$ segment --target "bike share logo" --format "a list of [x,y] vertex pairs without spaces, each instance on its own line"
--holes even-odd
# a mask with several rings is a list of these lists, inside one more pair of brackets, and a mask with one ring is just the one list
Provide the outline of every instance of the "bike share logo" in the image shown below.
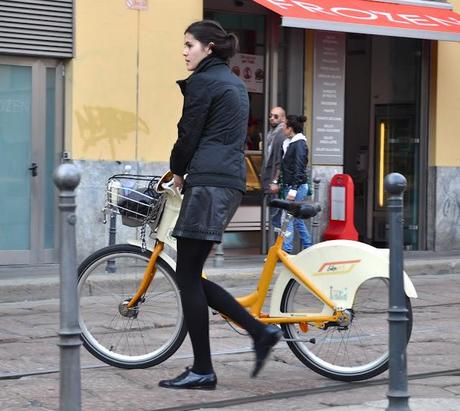
[[317,272],[314,272],[313,275],[344,274],[350,273],[354,268],[358,264],[362,261],[360,260],[348,260],[344,261],[335,261],[323,263]]

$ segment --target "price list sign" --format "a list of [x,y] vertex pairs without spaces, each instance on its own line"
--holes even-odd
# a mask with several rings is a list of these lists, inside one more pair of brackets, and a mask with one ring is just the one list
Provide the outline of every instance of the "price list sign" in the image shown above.
[[315,32],[314,61],[313,104],[312,160],[314,164],[335,165],[343,165],[344,112],[345,70],[345,33],[317,31]]

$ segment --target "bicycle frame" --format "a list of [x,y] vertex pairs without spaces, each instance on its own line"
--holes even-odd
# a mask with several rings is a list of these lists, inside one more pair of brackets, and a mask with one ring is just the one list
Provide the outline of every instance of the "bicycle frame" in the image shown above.
[[[287,225],[292,218],[289,214],[285,219],[281,232],[275,243],[270,249],[265,263],[259,279],[257,289],[248,295],[235,298],[243,307],[248,308],[252,315],[264,323],[314,323],[337,322],[341,317],[341,311],[337,310],[334,302],[318,289],[312,281],[304,275],[300,269],[293,264],[286,252],[282,250],[282,246],[284,239]],[[321,301],[330,308],[333,313],[332,315],[316,314],[302,315],[294,313],[288,313],[282,316],[270,317],[268,314],[262,313],[262,307],[266,299],[276,266],[279,261],[290,271],[301,284]],[[154,277],[156,260],[164,249],[164,242],[157,241],[144,274],[143,279],[137,291],[128,304],[128,308],[134,306],[142,295],[144,295]]]
[[[313,322],[317,323],[332,322],[338,321],[342,315],[336,308],[334,302],[318,289],[312,281],[304,275],[300,269],[290,260],[289,254],[282,250],[282,246],[287,225],[292,217],[288,215],[286,218],[280,233],[275,243],[270,249],[261,274],[259,278],[257,289],[250,294],[241,297],[237,297],[237,301],[243,306],[249,309],[253,316],[257,318],[264,323],[274,323],[278,324],[285,323],[302,323]],[[294,313],[286,313],[286,315],[273,317],[263,313],[261,310],[266,298],[272,280],[276,265],[280,261],[290,271],[301,284],[322,302],[332,309],[333,315],[316,314],[302,315]]]
[[[320,327],[325,323],[347,321],[356,291],[361,283],[370,278],[377,277],[388,278],[388,250],[375,248],[366,244],[348,240],[333,240],[317,244],[294,256],[290,256],[281,249],[289,222],[293,217],[288,213],[275,244],[271,247],[259,278],[256,290],[249,294],[237,298],[238,302],[250,311],[254,317],[265,323],[300,323],[303,329],[307,329],[307,323],[314,323]],[[175,271],[175,262],[164,251],[165,244],[175,250],[176,242],[171,233],[177,219],[181,205],[181,197],[174,188],[171,181],[172,175],[165,174],[158,184],[157,191],[163,192],[168,196],[160,223],[157,229],[157,239],[149,262],[138,290],[128,303],[129,308],[133,307],[146,292],[154,278],[157,258],[162,257]],[[323,303],[323,310],[319,313],[287,313],[280,310],[283,292],[291,279],[296,280],[310,293]],[[280,260],[283,265],[280,274],[274,283],[269,314],[261,312],[267,296],[276,266]],[[404,274],[404,286],[407,297],[417,298],[415,289],[407,274]],[[336,289],[340,283],[342,285],[341,292],[346,291],[346,299],[326,295],[332,288]],[[323,266],[331,266],[335,271],[322,272]],[[345,265],[349,268],[337,271],[337,266]]]

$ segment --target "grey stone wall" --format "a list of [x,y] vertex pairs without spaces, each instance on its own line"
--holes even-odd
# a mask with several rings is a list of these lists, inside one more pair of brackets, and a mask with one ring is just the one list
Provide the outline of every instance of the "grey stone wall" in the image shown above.
[[[434,250],[439,251],[443,251],[460,250],[460,167],[436,167],[436,170],[431,171],[430,175],[434,177],[435,183],[435,200],[434,198],[435,207],[434,211],[435,217],[435,231],[433,237]],[[429,193],[432,191],[429,186]]]
[[[106,186],[108,178],[115,174],[124,173],[126,165],[130,165],[132,174],[162,175],[168,168],[168,164],[159,162],[153,163],[106,161],[75,160],[74,164],[78,167],[81,174],[81,180],[76,192],[77,214],[77,224],[76,228],[77,246],[77,259],[78,263],[95,251],[109,244],[109,223],[103,225],[103,215],[102,210],[105,204]],[[123,226],[120,221],[120,217],[117,215],[117,234],[116,243],[123,243],[130,239],[139,238],[139,229]]]
[[[108,178],[115,174],[123,173],[126,165],[131,165],[131,174],[141,174],[162,175],[168,168],[168,163],[164,162],[149,163],[133,162],[79,160],[74,162],[81,172],[81,182],[77,189],[77,258],[79,262],[98,249],[108,245],[109,239],[109,224],[103,224],[103,217],[102,210],[105,204],[105,191]],[[427,216],[427,241],[428,249],[439,251],[445,251],[460,250],[460,167],[432,167],[429,171],[429,182]],[[341,166],[312,166],[312,177],[321,179],[318,196],[322,209],[320,217],[320,238],[327,226],[329,213],[329,184],[331,179],[335,174],[344,172]],[[118,216],[117,221],[117,243],[122,243],[128,240],[139,238],[139,229],[123,226]]]

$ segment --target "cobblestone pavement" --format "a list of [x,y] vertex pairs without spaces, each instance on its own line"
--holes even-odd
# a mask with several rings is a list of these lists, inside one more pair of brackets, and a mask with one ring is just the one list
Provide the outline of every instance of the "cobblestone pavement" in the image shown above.
[[[274,351],[272,358],[258,379],[249,379],[253,361],[249,338],[238,334],[218,316],[212,316],[211,334],[214,364],[219,380],[218,390],[212,392],[192,391],[172,391],[159,388],[157,384],[160,379],[176,376],[191,362],[190,347],[187,340],[175,355],[165,362],[153,368],[141,370],[125,370],[106,366],[81,348],[83,411],[193,409],[264,410],[318,410],[330,407],[345,406],[347,411],[360,411],[359,404],[369,401],[386,400],[387,384],[387,372],[367,382],[350,384],[329,380],[316,374],[304,366],[289,350],[285,343],[280,343]],[[59,399],[59,350],[57,346],[57,331],[59,327],[59,305],[56,299],[38,301],[2,303],[0,307],[0,410],[57,410]],[[433,410],[448,410],[441,406],[444,399],[460,399],[460,332],[458,325],[460,274],[439,274],[435,275],[411,275],[420,297],[413,301],[414,325],[411,341],[408,347],[408,370],[410,375],[420,377],[409,381],[409,392],[415,403],[419,398],[438,398],[433,403]],[[235,296],[249,292],[249,277],[245,276],[239,283],[228,288]],[[424,373],[456,369],[449,375],[419,376]],[[17,380],[17,374],[31,374]],[[240,398],[240,403],[231,402]]]

